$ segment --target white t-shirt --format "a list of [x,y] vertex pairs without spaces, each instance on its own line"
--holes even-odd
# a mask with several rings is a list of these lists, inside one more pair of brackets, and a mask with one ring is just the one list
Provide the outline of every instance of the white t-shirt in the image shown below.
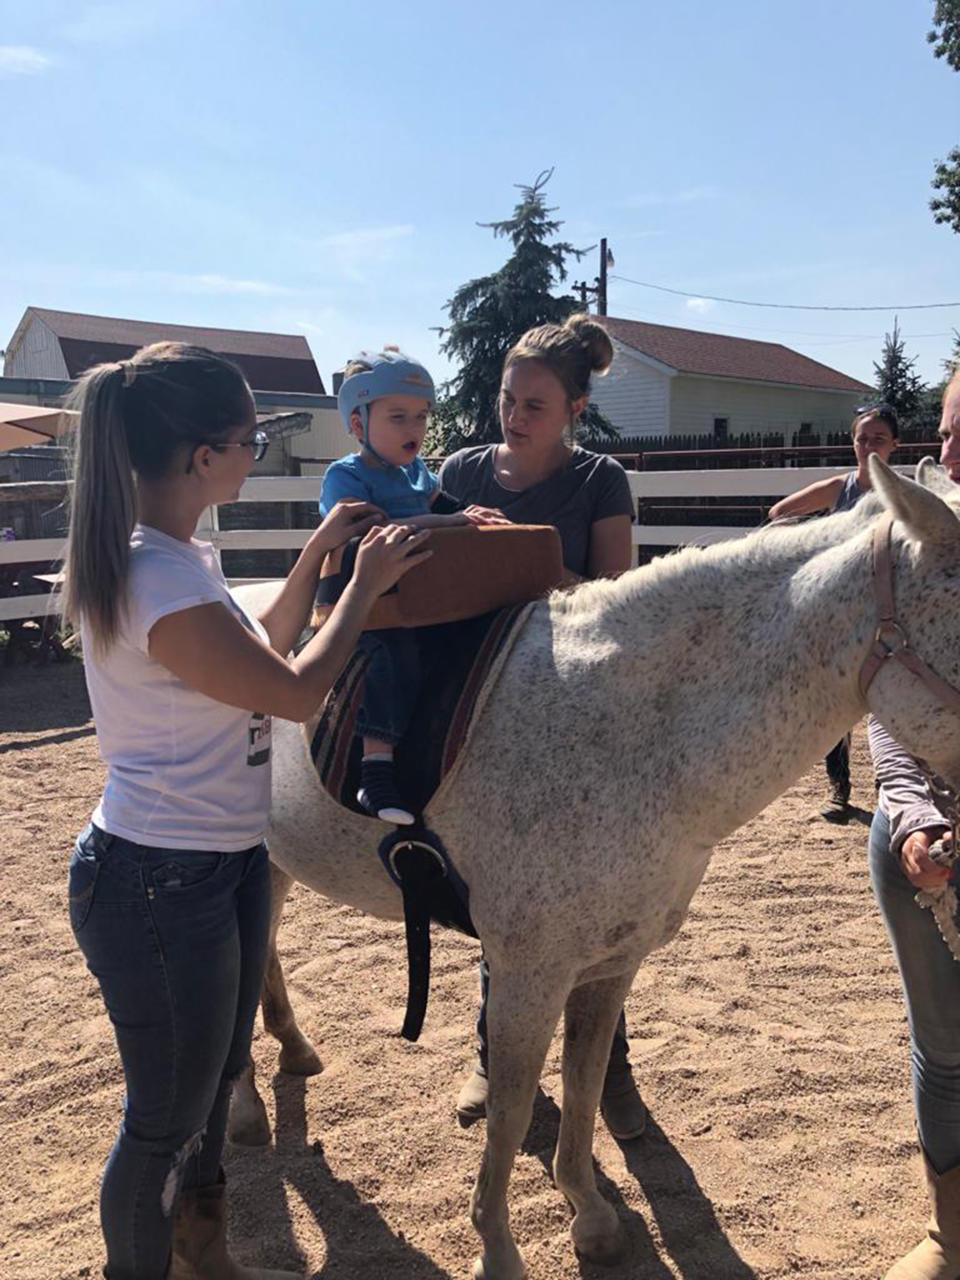
[[264,641],[267,637],[261,623],[247,614],[230,593],[211,544],[194,540],[187,544],[153,528],[137,524],[132,535],[127,597],[117,640],[101,656],[83,632],[85,671],[102,756],[108,766],[108,781],[92,820],[106,832],[149,846],[229,852],[250,848],[264,838],[271,790],[271,718],[232,707],[192,689],[148,655],[148,635],[155,622],[166,615],[203,604],[221,601]]

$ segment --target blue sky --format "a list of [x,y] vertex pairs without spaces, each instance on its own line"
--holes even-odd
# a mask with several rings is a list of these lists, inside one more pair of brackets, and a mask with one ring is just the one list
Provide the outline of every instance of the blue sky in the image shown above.
[[[146,4],[0,0],[0,76],[3,270],[0,274],[0,345],[10,336],[27,304],[151,320],[304,333],[325,379],[357,348],[395,342],[445,373],[434,331],[456,286],[503,263],[508,248],[475,224],[508,215],[519,184],[554,166],[548,195],[564,220],[563,237],[585,247],[606,235],[617,259],[613,274],[688,291],[783,303],[896,306],[960,300],[960,236],[934,224],[928,208],[933,163],[960,142],[960,79],[924,42],[934,5],[918,0],[811,0],[803,5],[754,0],[575,4],[493,0],[480,4],[333,5],[295,0]],[[868,382],[894,312],[837,313],[765,310],[679,298],[611,279],[609,314],[784,343]],[[925,380],[939,379],[960,306],[949,310],[899,311],[900,328]],[[574,275],[597,273],[592,256]]]

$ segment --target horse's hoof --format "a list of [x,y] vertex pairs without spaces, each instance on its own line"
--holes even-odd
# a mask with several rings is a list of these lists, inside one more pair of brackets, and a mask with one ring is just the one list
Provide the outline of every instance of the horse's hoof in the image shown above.
[[323,1062],[312,1046],[305,1040],[292,1047],[283,1046],[279,1052],[278,1064],[281,1071],[291,1074],[303,1076],[309,1076],[321,1073],[323,1069]]
[[626,1233],[617,1219],[612,1231],[608,1225],[607,1230],[578,1232],[574,1226],[571,1230],[576,1253],[578,1257],[595,1264],[611,1267],[621,1261],[626,1250]]
[[230,1108],[227,1137],[232,1144],[239,1146],[267,1146],[271,1141],[271,1130],[265,1106],[258,1094],[254,1102],[246,1101],[237,1106],[236,1101]]
[[476,1260],[473,1267],[473,1280],[526,1280],[528,1273],[525,1265],[518,1257],[517,1267],[509,1271],[495,1271],[489,1268],[482,1257]]

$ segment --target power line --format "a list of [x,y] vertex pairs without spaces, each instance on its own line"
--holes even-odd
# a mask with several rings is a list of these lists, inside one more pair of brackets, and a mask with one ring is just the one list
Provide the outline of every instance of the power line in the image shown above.
[[[736,322],[737,333],[748,332],[815,339],[805,345],[828,345],[878,340],[878,333],[832,333],[821,331],[800,331],[762,326],[754,326]],[[676,325],[676,313],[644,307],[643,313],[618,306],[618,313],[622,318],[646,321],[651,315],[663,318]],[[704,325],[708,331],[726,332],[723,320],[710,315],[692,314],[687,318],[691,323],[695,322],[698,330]],[[901,335],[905,341],[936,338],[950,338],[954,330],[943,331],[918,333],[906,332]],[[731,327],[728,320],[726,328]]]
[[953,308],[960,307],[960,302],[917,304],[903,304],[896,306],[825,306],[751,301],[685,291],[611,274],[609,278],[665,293],[688,298],[696,298],[735,305],[774,309],[809,311],[844,312],[890,312]]

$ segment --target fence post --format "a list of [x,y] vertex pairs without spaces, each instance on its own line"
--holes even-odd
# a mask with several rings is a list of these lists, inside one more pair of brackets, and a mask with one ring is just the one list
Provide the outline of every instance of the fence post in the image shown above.
[[202,511],[196,527],[196,535],[199,540],[213,543],[218,562],[221,562],[221,554],[217,542],[216,535],[219,531],[219,515],[217,506],[211,506]]

